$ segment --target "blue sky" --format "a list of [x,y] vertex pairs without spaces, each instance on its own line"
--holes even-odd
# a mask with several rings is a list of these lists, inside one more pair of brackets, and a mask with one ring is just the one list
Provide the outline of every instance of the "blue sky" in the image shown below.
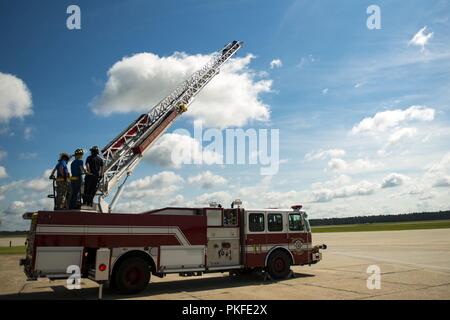
[[[192,132],[193,122],[206,113],[203,109],[213,105],[220,111],[208,114],[210,126],[216,126],[224,110],[230,109],[235,120],[240,110],[232,107],[249,99],[248,113],[243,124],[229,123],[231,127],[280,129],[280,171],[274,176],[261,176],[259,165],[184,165],[180,167],[154,160],[164,156],[161,146],[143,161],[131,179],[130,191],[118,206],[121,211],[138,211],[168,205],[202,205],[213,199],[227,204],[232,199],[241,197],[247,207],[287,206],[303,202],[312,217],[339,216],[362,214],[398,213],[419,210],[445,210],[450,194],[450,106],[450,1],[116,1],[17,1],[1,0],[0,5],[0,74],[11,75],[23,83],[31,96],[28,114],[0,117],[0,166],[5,171],[0,181],[0,229],[23,228],[20,212],[48,207],[45,171],[54,165],[59,152],[104,145],[148,107],[173,88],[157,79],[164,76],[164,69],[149,83],[137,83],[139,78],[135,73],[121,79],[122,72],[152,68],[148,63],[152,56],[135,56],[141,53],[155,54],[155,66],[173,66],[162,62],[162,57],[174,57],[174,52],[184,52],[185,56],[173,63],[185,66],[194,57],[193,66],[232,39],[243,40],[246,46],[236,55],[245,66],[236,71],[227,71],[192,107],[168,132],[183,128]],[[106,95],[110,78],[118,77],[123,88],[136,87],[136,97],[126,98]],[[381,30],[368,30],[366,8],[373,3],[381,8]],[[81,30],[68,30],[66,9],[72,3],[81,8]],[[243,84],[226,82],[228,72],[249,86],[250,91],[264,84],[266,88],[244,98],[236,93]],[[423,46],[409,42],[425,27],[423,36],[432,34]],[[22,99],[12,92],[10,100],[0,99],[2,110],[16,107],[11,99]],[[138,69],[123,71],[124,57]],[[230,94],[213,89],[221,83],[230,90]],[[283,65],[271,69],[270,62],[278,58]],[[374,120],[367,126],[358,126],[366,117]],[[263,109],[271,113],[265,119],[259,112]],[[114,65],[122,71],[108,73]],[[166,83],[176,83],[182,80],[175,77]],[[217,94],[217,105],[208,103]]]

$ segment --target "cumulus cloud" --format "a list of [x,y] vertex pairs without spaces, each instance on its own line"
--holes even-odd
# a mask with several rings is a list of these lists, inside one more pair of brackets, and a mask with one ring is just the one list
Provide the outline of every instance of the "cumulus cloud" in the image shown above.
[[184,183],[184,179],[180,176],[170,171],[164,171],[157,174],[132,181],[127,187],[122,195],[126,198],[139,199],[141,200],[147,197],[161,197],[167,196],[171,194],[180,189],[182,184]]
[[35,200],[18,200],[11,202],[8,206],[3,212],[8,215],[22,215],[23,213],[38,210],[53,210],[53,200],[46,198]]
[[425,179],[432,182],[430,184],[434,187],[446,187],[449,181],[450,173],[450,152],[447,152],[440,160],[433,163],[428,167],[426,172],[424,176]]
[[223,206],[227,206],[233,201],[232,197],[228,192],[224,191],[219,191],[217,192],[209,193],[205,193],[201,195],[196,197],[192,203],[194,205],[199,205],[206,206],[210,204],[208,203],[215,202],[220,204]]
[[9,192],[16,192],[16,190],[26,190],[39,193],[46,190],[51,190],[52,186],[52,182],[48,178],[52,169],[46,169],[42,175],[33,179],[29,180],[19,180],[13,181],[7,184],[0,186],[0,196],[1,196]]
[[39,177],[23,183],[23,187],[30,190],[40,192],[40,191],[51,190],[52,186],[52,182],[47,178],[49,177],[52,170],[48,169]]
[[390,174],[383,179],[381,186],[383,188],[390,188],[400,186],[407,180],[408,180],[408,177],[404,175],[396,173],[391,173],[393,174]]
[[365,196],[370,195],[374,193],[378,187],[377,185],[370,182],[364,180],[355,184],[348,185],[335,188],[323,188],[317,189],[312,191],[312,202],[329,202],[334,199],[341,198],[347,198],[357,196]]
[[212,172],[208,170],[197,175],[188,178],[188,183],[194,185],[198,185],[202,188],[204,189],[208,189],[221,185],[225,184],[227,181],[223,176],[213,174]]
[[404,110],[398,109],[385,111],[377,113],[372,117],[368,117],[364,119],[352,128],[351,132],[352,134],[369,133],[385,132],[387,130],[395,127],[402,123],[405,123],[411,121],[432,121],[435,115],[435,111],[434,109],[422,106],[412,106]]
[[425,26],[417,32],[409,42],[409,45],[420,46],[422,53],[425,49],[425,47],[429,41],[433,36],[433,32],[429,31],[428,33],[427,30],[427,26]]
[[17,77],[13,75],[0,72],[0,123],[6,123],[13,118],[21,118],[32,114],[32,97],[30,92],[25,83]]
[[341,149],[330,149],[326,150],[323,150],[313,151],[305,155],[305,159],[308,161],[319,160],[323,160],[329,158],[339,158],[344,157],[346,153],[345,150]]
[[407,127],[405,128],[401,128],[393,132],[390,136],[388,140],[388,145],[392,145],[397,144],[402,141],[406,139],[414,137],[417,133],[417,129],[412,127]]
[[144,155],[144,159],[150,162],[155,163],[163,167],[180,168],[182,164],[205,164],[209,165],[222,163],[222,156],[215,152],[208,150],[203,150],[202,147],[198,141],[190,136],[176,133],[172,133],[168,134],[164,134]]
[[[91,103],[92,109],[96,114],[109,115],[113,113],[146,112],[174,89],[183,80],[202,67],[210,59],[211,55],[191,55],[177,52],[170,56],[162,57],[152,53],[139,53],[116,62],[108,71],[108,79],[101,95],[95,98]],[[231,59],[221,68],[221,72],[212,80],[196,98],[195,102],[190,106],[186,116],[203,121],[206,126],[213,127],[242,126],[251,121],[265,121],[269,119],[269,106],[262,102],[260,95],[271,91],[272,81],[267,79],[256,80],[256,72],[250,69],[249,65],[254,56],[249,54],[245,57]]]
[[279,59],[275,59],[270,62],[270,67],[271,69],[278,68],[282,67],[282,61]]
[[359,159],[352,161],[346,161],[342,159],[338,158],[332,158],[328,163],[328,169],[332,171],[339,172],[354,173],[358,173],[371,171],[382,168],[382,164],[377,162],[371,161],[364,159]]
[[4,211],[5,214],[16,214],[25,213],[26,207],[26,206],[25,202],[21,201],[13,201]]
[[7,178],[8,176],[7,172],[6,171],[5,167],[1,166],[0,167],[0,179]]

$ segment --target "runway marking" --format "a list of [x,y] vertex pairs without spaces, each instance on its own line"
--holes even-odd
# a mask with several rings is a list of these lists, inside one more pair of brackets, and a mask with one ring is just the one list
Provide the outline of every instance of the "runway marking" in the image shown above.
[[367,259],[375,261],[387,262],[400,264],[418,267],[428,269],[426,268],[432,269],[445,270],[450,272],[450,267],[437,266],[431,265],[414,263],[410,262],[400,261],[402,260],[388,259],[379,257],[362,255],[358,254],[352,254],[341,252],[331,252],[328,254],[333,254],[351,257]]

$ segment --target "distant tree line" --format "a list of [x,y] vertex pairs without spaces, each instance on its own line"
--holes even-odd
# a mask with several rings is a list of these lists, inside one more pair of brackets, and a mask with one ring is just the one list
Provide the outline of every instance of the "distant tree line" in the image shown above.
[[0,231],[0,235],[3,236],[10,236],[23,235],[27,235],[28,233],[28,231]]
[[403,222],[414,221],[435,220],[439,220],[450,219],[450,210],[448,211],[430,212],[410,213],[406,214],[388,215],[381,215],[361,216],[351,217],[333,218],[311,219],[309,221],[311,226],[337,225],[358,224],[374,223],[391,222]]

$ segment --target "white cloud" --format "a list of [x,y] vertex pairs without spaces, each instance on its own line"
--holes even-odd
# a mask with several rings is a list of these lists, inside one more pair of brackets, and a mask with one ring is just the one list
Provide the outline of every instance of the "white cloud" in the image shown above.
[[437,175],[441,175],[445,173],[450,171],[450,152],[447,152],[440,160],[435,163],[431,164],[429,168],[428,167],[428,172]]
[[445,187],[450,186],[450,152],[445,153],[440,160],[433,163],[427,167],[427,170],[424,176],[424,179],[429,182],[432,187]]
[[417,32],[409,42],[409,46],[410,45],[420,46],[422,53],[425,49],[425,47],[430,39],[433,37],[433,32],[427,32],[427,26],[425,26]]
[[281,66],[283,65],[281,60],[279,59],[275,59],[270,62],[270,67],[271,69],[283,67]]
[[221,185],[225,184],[227,181],[224,177],[217,175],[214,174],[210,171],[206,171],[194,176],[188,178],[188,183],[194,185],[198,185],[202,188],[204,189],[208,189]]
[[6,171],[5,167],[1,166],[0,167],[0,179],[7,178],[8,176],[7,172]]
[[147,176],[143,178],[133,181],[126,187],[131,190],[154,189],[161,189],[174,186],[179,186],[177,185],[184,182],[183,178],[173,172],[169,171],[164,171],[152,176]]
[[6,123],[13,118],[21,118],[32,114],[32,99],[31,94],[25,83],[20,79],[13,75],[0,72],[0,123]]
[[31,140],[33,138],[33,134],[34,130],[32,127],[26,127],[24,130],[24,139],[27,140]]
[[317,189],[312,191],[312,202],[329,202],[337,198],[347,198],[357,196],[366,196],[370,195],[374,193],[379,186],[365,180],[358,183],[345,186],[341,186],[334,189],[332,188],[323,188]]
[[[174,89],[183,80],[202,67],[209,59],[211,55],[191,55],[177,52],[167,57],[160,57],[152,53],[141,53],[126,57],[114,64],[108,71],[108,79],[100,96],[95,98],[92,103],[92,109],[96,114],[107,115],[114,113],[146,112]],[[260,94],[271,91],[272,81],[267,79],[261,80],[256,80],[256,73],[248,67],[254,57],[250,54],[245,57],[231,59],[221,68],[221,72],[212,80],[198,96],[185,115],[203,121],[206,126],[213,127],[242,126],[251,121],[265,121],[269,119],[269,107],[261,101]]]
[[47,169],[41,176],[41,177],[25,182],[24,181],[23,187],[27,189],[29,189],[33,191],[38,191],[38,192],[47,190],[51,190],[52,186],[52,182],[51,181],[48,177],[50,176],[51,170],[52,169]]
[[53,210],[53,200],[46,198],[40,198],[42,199],[24,200],[18,200],[11,202],[7,208],[2,213],[13,215],[22,215],[23,213],[38,210]]
[[402,128],[398,129],[391,134],[388,140],[388,145],[392,145],[397,144],[402,141],[406,139],[414,137],[417,133],[417,129],[412,127],[405,127],[407,128]]
[[366,118],[353,127],[351,132],[352,134],[369,133],[373,133],[384,132],[388,129],[394,128],[400,124],[415,120],[416,121],[433,121],[436,110],[422,106],[412,106],[404,110],[399,109],[383,111],[375,114],[375,116]]
[[401,174],[395,173],[391,173],[393,174],[390,174],[383,179],[381,186],[383,188],[389,188],[396,187],[402,185],[405,181],[409,179],[407,176]]
[[233,200],[231,196],[228,192],[224,191],[220,191],[216,192],[210,193],[205,193],[195,198],[193,202],[192,203],[193,205],[197,205],[208,206],[211,202],[215,202],[224,206],[228,207],[234,199]]
[[327,150],[323,150],[313,151],[305,155],[305,159],[308,161],[319,160],[323,160],[329,158],[339,158],[345,156],[346,152],[342,149],[329,149]]
[[26,209],[26,205],[25,202],[21,201],[13,201],[4,211],[5,214],[16,214],[25,213]]
[[144,159],[157,164],[163,167],[180,168],[182,164],[205,164],[209,165],[222,163],[222,156],[215,152],[208,150],[203,150],[199,142],[195,139],[189,136],[175,133],[170,133],[162,135],[158,141],[144,155]]
[[126,188],[123,194],[124,198],[142,200],[148,197],[165,197],[169,196],[182,187],[180,186],[184,183],[184,179],[180,176],[170,171],[164,171],[157,174],[132,181]]
[[358,173],[371,171],[376,170],[382,168],[382,164],[377,162],[371,161],[364,159],[359,159],[352,161],[346,161],[342,159],[338,158],[332,158],[328,163],[328,169],[338,172],[354,173]]

